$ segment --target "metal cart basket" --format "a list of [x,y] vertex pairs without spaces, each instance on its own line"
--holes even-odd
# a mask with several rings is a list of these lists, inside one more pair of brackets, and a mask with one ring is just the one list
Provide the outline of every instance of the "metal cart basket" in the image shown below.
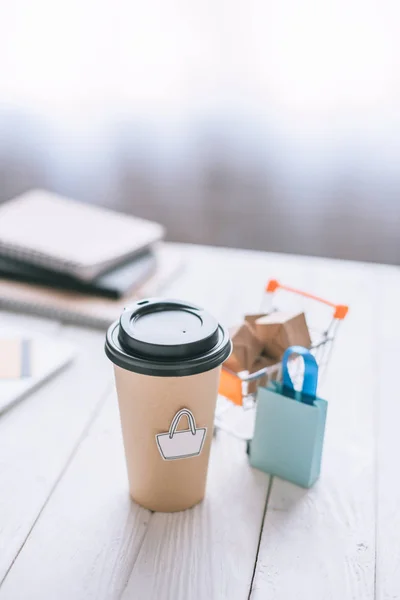
[[[338,304],[301,290],[282,284],[274,279],[269,281],[266,285],[260,312],[267,314],[279,310],[304,310],[306,316],[312,342],[311,350],[317,360],[321,377],[328,364],[334,341],[341,323],[348,313],[348,306]],[[246,371],[236,373],[223,366],[220,379],[219,394],[230,401],[225,407],[232,403],[241,407],[245,410],[254,407],[257,388],[259,384],[264,385],[267,378],[271,380],[279,380],[281,376],[281,362],[272,365],[250,374]],[[301,385],[303,364],[301,360],[295,359],[290,364],[290,372],[295,385]],[[216,422],[217,426],[221,426],[221,417],[223,412],[220,401]]]

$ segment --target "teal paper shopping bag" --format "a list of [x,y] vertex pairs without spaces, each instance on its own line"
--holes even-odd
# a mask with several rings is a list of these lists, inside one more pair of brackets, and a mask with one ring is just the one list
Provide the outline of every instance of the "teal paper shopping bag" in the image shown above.
[[[250,464],[254,467],[292,482],[306,488],[312,486],[319,477],[324,437],[327,407],[326,401],[316,397],[318,377],[318,365],[313,355],[305,348],[298,346],[293,346],[285,351],[282,362],[282,383],[273,382],[266,387],[260,387],[257,396],[256,415],[254,435],[249,446]],[[299,354],[304,360],[304,376],[302,392],[295,392],[288,370],[288,359],[293,354]]]

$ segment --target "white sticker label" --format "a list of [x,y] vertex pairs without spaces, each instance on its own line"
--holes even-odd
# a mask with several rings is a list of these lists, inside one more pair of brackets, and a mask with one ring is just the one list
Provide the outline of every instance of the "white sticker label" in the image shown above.
[[[193,414],[189,409],[184,408],[177,412],[173,418],[170,425],[169,431],[165,433],[156,434],[156,441],[161,457],[165,460],[172,460],[188,458],[197,456],[201,453],[206,435],[207,428],[197,428]],[[176,431],[180,420],[184,415],[188,418],[189,429]]]

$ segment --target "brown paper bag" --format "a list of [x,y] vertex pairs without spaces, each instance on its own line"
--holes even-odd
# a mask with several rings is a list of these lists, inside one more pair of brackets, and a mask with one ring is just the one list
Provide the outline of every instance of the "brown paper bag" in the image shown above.
[[249,370],[252,366],[256,359],[261,354],[263,347],[263,345],[257,337],[249,324],[245,322],[239,326],[229,330],[229,331],[233,345],[233,352],[224,364],[227,368],[235,372],[239,372],[245,370]]
[[[263,356],[259,356],[254,363],[252,367],[249,372],[254,373],[264,368],[269,367],[276,363],[276,360]],[[257,379],[248,382],[247,391],[248,394],[252,394],[256,392],[259,386],[266,386],[269,378],[267,373]]]
[[263,317],[267,316],[267,313],[259,313],[255,314],[246,314],[244,318],[245,322],[249,323],[250,326],[254,327],[255,322],[259,319]]
[[280,361],[286,349],[293,345],[298,345],[310,348],[311,344],[311,340],[304,313],[292,314],[280,312],[275,312],[268,315],[257,319],[254,325],[255,333],[262,343],[264,348],[263,353],[267,356]]

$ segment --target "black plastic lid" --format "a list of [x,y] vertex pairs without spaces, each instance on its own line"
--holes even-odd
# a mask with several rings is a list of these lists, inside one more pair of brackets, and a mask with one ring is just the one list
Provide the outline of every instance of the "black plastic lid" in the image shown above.
[[139,301],[125,310],[118,321],[112,324],[108,330],[105,345],[105,352],[112,362],[125,369],[139,373],[154,376],[181,376],[197,374],[217,367],[231,354],[231,343],[228,334],[211,314],[194,305],[176,300],[154,298]]

